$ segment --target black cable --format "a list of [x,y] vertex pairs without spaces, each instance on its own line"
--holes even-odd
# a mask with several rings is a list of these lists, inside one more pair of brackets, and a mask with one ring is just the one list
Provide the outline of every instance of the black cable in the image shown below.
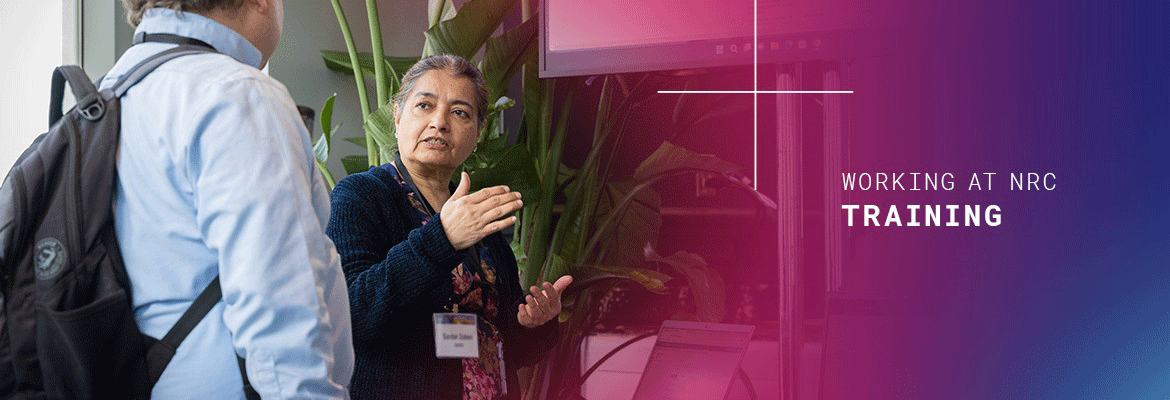
[[[609,359],[623,349],[635,343],[658,333],[657,331],[646,332],[630,339],[606,353],[606,354],[589,368],[578,380],[575,384],[571,386],[574,392],[578,392],[588,378],[603,364]],[[750,400],[757,400],[758,396],[750,379],[741,367],[737,369],[737,377],[742,381],[747,392]]]
[[752,383],[744,370],[741,367],[737,369],[737,375],[742,381],[746,390],[747,390],[750,400],[757,400],[758,398],[757,394]]
[[576,383],[570,386],[574,392],[578,392],[589,376],[594,372],[606,361],[613,356],[619,351],[634,343],[659,333],[656,331],[651,331],[634,337],[611,350],[600,359],[580,377]]

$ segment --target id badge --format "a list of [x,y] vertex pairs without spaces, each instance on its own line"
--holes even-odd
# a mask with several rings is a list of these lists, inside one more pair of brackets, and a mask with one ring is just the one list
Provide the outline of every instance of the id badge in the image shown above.
[[478,344],[477,315],[465,313],[434,313],[433,318],[435,337],[436,357],[441,358],[478,358],[479,354]]

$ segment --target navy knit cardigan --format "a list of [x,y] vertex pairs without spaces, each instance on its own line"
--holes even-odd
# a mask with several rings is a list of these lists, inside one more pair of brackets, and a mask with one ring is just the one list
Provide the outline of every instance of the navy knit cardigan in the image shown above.
[[[467,250],[456,251],[447,238],[437,214],[424,226],[405,191],[390,173],[378,166],[366,172],[350,175],[339,181],[331,196],[332,210],[326,231],[337,247],[348,285],[355,350],[355,369],[350,388],[352,399],[462,399],[462,369],[460,359],[436,359],[431,313],[445,311],[445,306],[452,304],[452,269],[465,258]],[[534,329],[524,328],[516,319],[517,306],[523,299],[514,255],[501,234],[495,233],[482,240],[497,271],[500,312],[494,323],[503,339],[508,398],[518,398],[520,390],[516,375],[516,368],[535,363],[556,341],[557,319]]]

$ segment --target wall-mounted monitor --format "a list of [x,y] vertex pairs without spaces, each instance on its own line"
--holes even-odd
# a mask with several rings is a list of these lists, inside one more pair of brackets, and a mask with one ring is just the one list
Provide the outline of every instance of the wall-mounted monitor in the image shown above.
[[872,28],[895,21],[905,14],[907,0],[753,0],[563,0],[543,0],[542,4],[540,77],[570,76],[737,65],[750,65],[753,61],[753,42],[760,62],[775,62],[845,58],[886,46],[874,38]]

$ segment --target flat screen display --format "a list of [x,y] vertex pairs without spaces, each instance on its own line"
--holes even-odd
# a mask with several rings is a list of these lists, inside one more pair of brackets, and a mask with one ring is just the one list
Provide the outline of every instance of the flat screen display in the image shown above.
[[754,327],[749,325],[703,323],[680,321],[664,321],[634,396],[634,400],[716,400],[724,398],[737,371],[752,337]]
[[541,77],[600,74],[749,64],[753,62],[753,46],[757,51],[756,58],[762,62],[774,62],[848,57],[863,47],[858,40],[867,29],[896,22],[907,10],[907,0],[758,0],[754,1],[696,0],[547,0],[542,2],[541,61]]

